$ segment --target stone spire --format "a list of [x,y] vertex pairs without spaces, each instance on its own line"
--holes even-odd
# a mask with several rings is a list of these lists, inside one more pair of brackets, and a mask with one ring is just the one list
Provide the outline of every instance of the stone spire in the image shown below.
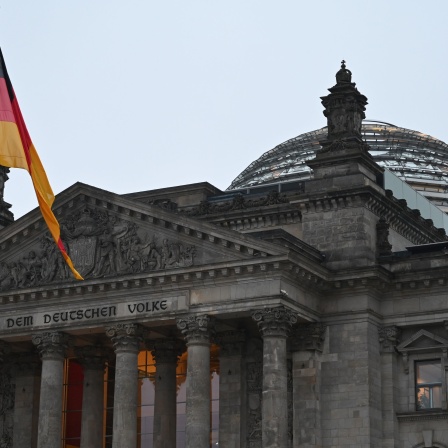
[[12,205],[4,201],[4,191],[5,183],[8,179],[9,168],[0,165],[0,229],[1,229],[12,223],[14,221],[14,217],[13,213],[9,210]]
[[327,119],[328,133],[326,139],[319,142],[322,147],[317,153],[316,158],[306,163],[313,169],[315,179],[326,177],[344,176],[361,172],[372,180],[376,182],[383,171],[374,161],[368,152],[369,146],[363,141],[361,131],[362,121],[365,117],[365,111],[367,103],[367,98],[359,92],[352,80],[352,74],[343,60],[340,69],[336,74],[336,84],[328,89],[330,94],[321,98],[324,109],[323,114]]
[[327,118],[328,132],[328,137],[326,141],[322,142],[323,150],[331,150],[332,143],[339,141],[349,144],[350,141],[356,141],[356,143],[362,143],[361,132],[362,121],[365,117],[365,107],[367,103],[367,98],[358,91],[355,83],[351,82],[352,72],[346,68],[344,59],[341,64],[341,68],[336,74],[336,85],[328,89],[330,94],[321,98],[324,109],[323,114]]

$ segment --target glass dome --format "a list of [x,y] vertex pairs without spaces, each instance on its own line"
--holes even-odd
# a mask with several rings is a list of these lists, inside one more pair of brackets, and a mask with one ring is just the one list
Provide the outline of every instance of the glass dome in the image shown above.
[[[392,172],[425,196],[432,202],[444,211],[448,211],[448,148],[447,144],[424,133],[399,127],[388,123],[376,121],[364,120],[362,126],[362,134],[364,141],[370,145],[370,153],[378,164]],[[319,141],[325,140],[327,133],[327,126],[320,129],[300,135],[283,143],[268,151],[248,166],[230,185],[229,190],[277,182],[304,180],[311,178],[312,170],[307,166],[306,161],[314,158],[316,153],[321,147]]]

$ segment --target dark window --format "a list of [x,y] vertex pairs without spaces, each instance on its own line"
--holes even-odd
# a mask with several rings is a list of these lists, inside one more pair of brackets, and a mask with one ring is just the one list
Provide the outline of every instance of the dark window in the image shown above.
[[442,408],[442,372],[440,360],[433,360],[431,361],[426,361],[416,362],[415,366],[416,376],[416,404],[417,410],[424,410]]

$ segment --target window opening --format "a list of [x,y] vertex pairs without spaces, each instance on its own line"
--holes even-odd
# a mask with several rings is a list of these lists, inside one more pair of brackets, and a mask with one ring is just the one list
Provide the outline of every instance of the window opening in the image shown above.
[[440,409],[442,406],[442,375],[441,360],[432,360],[430,361],[420,361],[415,363],[416,379],[416,404],[417,410]]

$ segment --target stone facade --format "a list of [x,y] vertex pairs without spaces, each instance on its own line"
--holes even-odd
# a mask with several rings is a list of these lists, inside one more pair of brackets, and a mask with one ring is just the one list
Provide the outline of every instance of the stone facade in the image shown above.
[[[224,192],[206,183],[121,195],[78,183],[58,195],[55,207],[64,242],[84,281],[72,280],[36,209],[14,223],[4,202],[0,234],[0,383],[0,447],[27,448],[68,447],[156,448],[221,446],[227,448],[390,448],[448,447],[448,379],[447,234],[382,188],[382,171],[370,156],[360,134],[367,98],[359,93],[344,63],[328,96],[322,99],[330,131],[315,159],[308,162],[315,176],[306,182],[287,182]],[[5,169],[0,199],[7,194]]]

